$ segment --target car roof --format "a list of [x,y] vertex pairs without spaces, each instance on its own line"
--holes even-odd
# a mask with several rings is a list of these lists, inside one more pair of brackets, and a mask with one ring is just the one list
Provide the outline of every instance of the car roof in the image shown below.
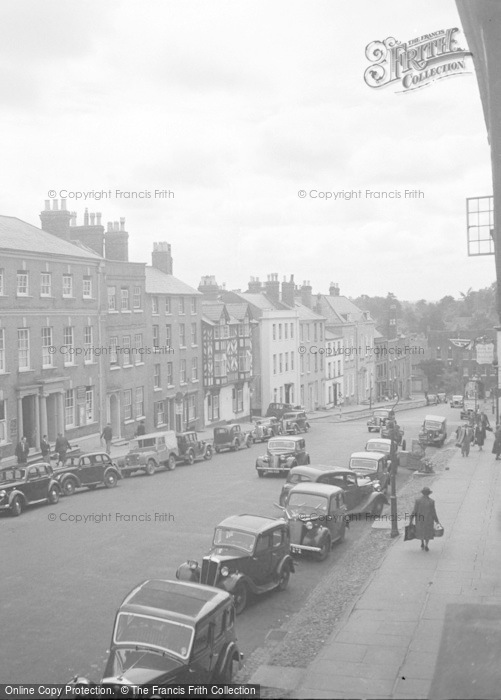
[[217,588],[189,582],[153,579],[144,581],[132,590],[123,601],[120,607],[120,612],[140,614],[146,614],[167,619],[172,619],[193,624],[223,604],[228,603],[231,597],[228,593]]
[[352,453],[350,458],[370,458],[380,460],[383,456],[383,454],[379,452],[371,451],[362,451],[358,452]]
[[446,417],[442,415],[426,415],[424,420],[426,421],[429,420],[438,421],[442,422],[442,421],[446,420]]
[[294,435],[281,435],[283,436],[278,436],[271,438],[268,442],[268,444],[273,443],[277,441],[281,441],[285,440],[290,441],[294,441],[305,440],[304,436]]
[[174,434],[175,436],[175,431],[171,430],[166,430],[164,431],[159,431],[135,436],[130,440],[142,440],[150,438],[155,438],[163,436],[167,434]]
[[388,438],[374,437],[373,437],[368,439],[368,443],[372,441],[382,442],[382,443],[391,445],[392,440]]
[[343,467],[339,467],[330,465],[300,465],[295,467],[291,468],[289,474],[300,474],[314,476],[326,473],[326,472],[345,473],[351,473],[351,470]]
[[254,534],[258,534],[278,525],[284,522],[282,519],[272,518],[257,515],[247,514],[243,514],[228,517],[219,523],[218,527],[223,527],[236,529]]
[[295,492],[300,492],[309,494],[330,496],[344,491],[341,488],[336,486],[315,482],[303,482],[294,486],[289,492],[289,496]]

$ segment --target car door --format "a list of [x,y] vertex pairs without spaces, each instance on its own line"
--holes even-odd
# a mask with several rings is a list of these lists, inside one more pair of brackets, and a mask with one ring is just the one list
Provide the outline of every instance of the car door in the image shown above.
[[344,503],[343,494],[341,493],[331,495],[329,503],[328,522],[327,522],[332,541],[338,540],[344,527],[344,513],[342,510],[342,506]]
[[270,534],[266,533],[258,536],[253,556],[249,560],[249,574],[253,581],[258,585],[262,585],[268,581],[272,572],[272,548],[270,538]]
[[33,502],[41,500],[45,497],[44,490],[44,484],[43,479],[41,479],[38,467],[33,466],[27,468],[26,481],[26,487],[23,489],[28,502]]
[[277,568],[288,549],[288,543],[287,530],[282,526],[275,528],[270,534],[271,546],[271,564],[270,577],[277,571]]
[[80,461],[78,472],[81,484],[85,486],[85,485],[97,483],[99,479],[97,475],[97,468],[91,456],[81,456]]
[[214,641],[214,629],[212,624],[206,619],[201,625],[197,627],[193,644],[192,655],[192,663],[190,665],[194,671],[194,676],[197,682],[205,683],[209,681],[214,663],[213,651]]
[[361,501],[362,495],[361,490],[358,486],[357,477],[355,474],[346,474],[343,476],[344,484],[343,490],[345,491],[344,498],[347,509],[350,511],[356,508]]

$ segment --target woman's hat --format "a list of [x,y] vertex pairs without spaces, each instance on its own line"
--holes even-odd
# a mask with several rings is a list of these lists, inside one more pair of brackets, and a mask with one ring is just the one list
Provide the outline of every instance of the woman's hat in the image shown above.
[[432,493],[431,489],[429,487],[425,486],[421,491],[422,494],[424,495],[428,495]]

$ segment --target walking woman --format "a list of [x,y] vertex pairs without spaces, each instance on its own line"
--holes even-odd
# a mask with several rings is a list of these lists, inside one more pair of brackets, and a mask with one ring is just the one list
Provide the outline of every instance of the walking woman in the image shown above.
[[463,457],[469,457],[470,447],[473,437],[473,429],[468,425],[470,424],[466,424],[460,429],[459,433],[458,440],[456,444],[461,447],[461,453]]
[[500,459],[501,451],[501,424],[497,424],[494,435],[494,442],[492,450],[492,453],[496,455],[495,459],[498,460]]
[[476,425],[474,434],[475,438],[475,442],[479,447],[479,451],[482,451],[486,436],[486,429],[483,424],[481,420],[479,420]]
[[430,539],[434,539],[434,523],[440,524],[436,512],[434,500],[430,498],[431,491],[428,487],[424,487],[421,491],[423,495],[415,501],[414,507],[410,517],[410,523],[415,517],[415,527],[416,539],[421,539],[421,549],[427,552],[429,551],[428,543]]

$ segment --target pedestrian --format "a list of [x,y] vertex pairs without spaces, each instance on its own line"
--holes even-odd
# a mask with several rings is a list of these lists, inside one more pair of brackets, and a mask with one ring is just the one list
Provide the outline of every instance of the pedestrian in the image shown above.
[[421,490],[422,496],[415,501],[414,507],[410,517],[410,523],[415,518],[415,529],[416,539],[421,539],[421,549],[429,551],[428,543],[430,539],[434,539],[434,523],[440,524],[437,515],[434,500],[430,498],[431,491],[429,487],[425,487]]
[[104,439],[106,444],[106,450],[109,455],[111,451],[112,435],[112,430],[111,423],[108,422],[106,426],[104,428],[101,434],[101,439]]
[[136,432],[136,436],[146,435],[146,429],[145,425],[144,420],[141,420],[137,428]]
[[501,424],[497,424],[494,435],[494,443],[492,449],[492,453],[496,455],[495,459],[498,460],[500,459],[501,451]]
[[26,436],[23,437],[18,443],[15,450],[15,454],[17,458],[17,464],[26,464],[28,457],[30,449]]
[[482,451],[485,440],[486,434],[486,430],[481,420],[479,420],[475,429],[475,442],[479,447],[479,451]]
[[48,459],[50,462],[50,449],[51,451],[50,445],[47,439],[47,435],[43,435],[42,439],[40,443],[40,447],[42,456],[42,458],[45,462]]
[[473,430],[468,423],[465,423],[460,430],[457,443],[456,444],[461,447],[461,453],[463,457],[469,457],[470,447],[473,437]]
[[58,465],[64,465],[65,460],[67,451],[71,449],[71,445],[67,439],[62,433],[58,433],[58,436],[56,440],[55,447],[55,451],[58,455]]
[[481,412],[480,416],[480,420],[485,430],[488,431],[486,430],[492,431],[488,418],[485,412]]

